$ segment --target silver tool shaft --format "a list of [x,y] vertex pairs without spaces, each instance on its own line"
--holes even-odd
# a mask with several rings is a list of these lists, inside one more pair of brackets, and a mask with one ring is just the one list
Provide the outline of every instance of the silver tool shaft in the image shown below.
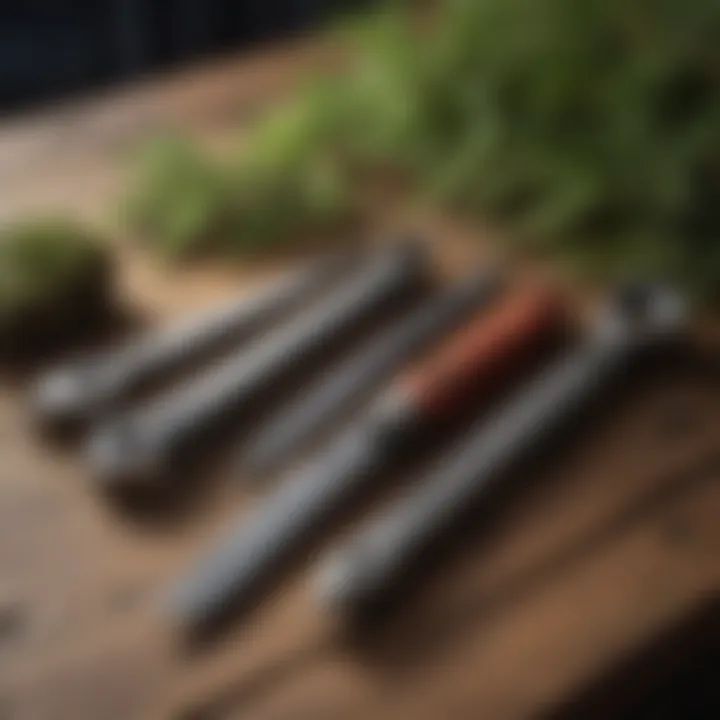
[[384,607],[388,600],[395,600],[410,572],[419,567],[426,553],[469,509],[476,508],[519,459],[546,441],[560,428],[571,422],[578,412],[620,376],[629,363],[649,348],[673,337],[682,325],[684,307],[680,298],[669,290],[648,288],[634,290],[602,317],[583,345],[545,371],[494,416],[481,421],[420,486],[416,487],[344,547],[337,551],[322,565],[319,577],[318,593],[327,605],[351,617]]
[[331,426],[354,401],[366,396],[386,378],[440,335],[460,323],[475,309],[489,302],[498,292],[502,283],[501,277],[495,270],[485,270],[453,286],[427,301],[408,317],[404,317],[355,355],[338,370],[300,393],[299,397],[274,420],[267,425],[249,448],[243,453],[242,468],[252,473],[265,475],[280,467],[321,430]]
[[116,406],[119,401],[169,372],[177,371],[229,343],[247,338],[265,324],[290,311],[295,305],[335,282],[342,270],[350,265],[348,255],[344,254],[322,259],[291,273],[251,296],[242,298],[166,329],[151,333],[122,347],[109,350],[51,371],[39,379],[31,393],[36,415],[43,426],[54,428],[68,427],[92,420]]
[[269,390],[299,363],[322,355],[330,344],[338,341],[371,314],[417,288],[427,280],[428,267],[423,247],[411,242],[381,251],[330,296],[322,298],[297,318],[265,336],[262,341],[228,357],[202,373],[188,384],[162,397],[148,408],[124,415],[99,429],[90,437],[89,457],[98,477],[113,486],[140,484],[169,476],[175,460],[207,433],[242,410],[247,403]]
[[176,621],[191,633],[220,625],[227,616],[239,614],[269,589],[286,562],[297,553],[307,551],[315,536],[331,518],[411,447],[412,443],[451,420],[459,417],[510,376],[514,375],[566,322],[564,307],[553,294],[540,287],[509,295],[490,313],[481,308],[473,319],[410,370],[399,375],[349,430],[273,492],[247,521],[243,519],[236,530],[179,583],[171,598],[170,611]]

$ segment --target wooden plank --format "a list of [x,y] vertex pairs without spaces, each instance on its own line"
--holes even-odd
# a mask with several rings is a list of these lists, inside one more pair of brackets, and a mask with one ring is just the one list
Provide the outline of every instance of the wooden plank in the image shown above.
[[[577,687],[648,640],[661,628],[694,611],[708,593],[717,591],[717,554],[720,544],[717,525],[710,520],[720,509],[720,487],[715,476],[707,485],[665,507],[595,557],[586,558],[579,567],[525,599],[519,607],[501,613],[465,639],[463,652],[458,652],[442,677],[434,676],[435,692],[419,701],[410,697],[401,709],[389,711],[385,718],[403,713],[408,717],[437,717],[441,707],[446,717],[470,717],[474,714],[502,719],[533,717],[571,695]],[[696,529],[681,542],[670,528],[680,522]]]
[[[717,589],[718,573],[715,557],[720,541],[720,534],[710,521],[720,508],[720,476],[707,474],[706,480],[688,484],[687,490],[648,512],[640,521],[544,583],[518,595],[515,601],[480,615],[475,624],[465,623],[462,642],[441,659],[404,667],[365,667],[363,673],[347,659],[337,658],[298,669],[282,685],[270,688],[258,702],[216,705],[216,712],[198,716],[219,720],[250,718],[428,718],[458,718],[492,717],[504,720],[541,716],[648,641],[663,629],[696,612]],[[677,523],[696,525],[700,530],[678,541]]]
[[664,718],[668,720],[679,717],[716,717],[720,711],[720,593],[710,593],[706,602],[700,604],[696,612],[680,619],[666,631],[653,638],[625,661],[610,668],[547,716],[549,720],[569,720],[580,717],[584,720],[601,720],[610,717],[620,720],[633,720],[640,717]]
[[[253,664],[254,646],[243,648],[243,633],[237,634],[234,650],[209,674],[205,689],[192,689],[193,699],[177,700],[178,705],[208,704],[222,709],[219,719],[257,713],[270,695],[276,704],[286,691],[288,708],[297,705],[293,689],[305,685],[304,650],[308,653],[309,676],[332,676],[322,695],[330,706],[360,707],[369,717],[377,711],[376,705],[394,686],[397,669],[404,685],[412,690],[413,684],[443,686],[430,672],[418,681],[413,672],[414,663],[436,670],[445,663],[454,666],[456,655],[455,645],[486,615],[494,616],[544,585],[553,586],[555,581],[644,520],[646,514],[683,492],[686,482],[692,487],[694,474],[717,462],[719,445],[716,420],[720,418],[717,396],[706,397],[692,381],[689,388],[675,387],[673,399],[648,393],[610,414],[561,465],[535,477],[494,522],[490,535],[475,542],[444,569],[434,587],[427,588],[419,608],[409,615],[374,659],[372,671],[355,662],[355,672],[348,671],[348,656],[339,649],[328,649],[314,633],[320,633],[306,582],[300,581],[272,611],[296,622],[287,621],[287,650]],[[668,413],[682,399],[693,397],[708,432],[657,448],[654,444],[664,429],[663,406]],[[579,623],[597,609],[579,606],[573,611],[565,610],[560,615],[573,614]],[[256,678],[275,677],[278,684],[264,690]],[[652,460],[639,450],[653,448]],[[612,556],[621,561],[622,552]],[[515,675],[510,664],[506,672]]]
[[[155,626],[142,625],[113,598],[136,589],[142,606],[198,551],[228,516],[249,503],[238,493],[223,512],[206,510],[192,525],[169,533],[143,532],[113,520],[87,491],[81,466],[73,456],[63,458],[28,435],[23,426],[21,397],[5,398],[0,416],[8,443],[16,450],[2,480],[9,500],[0,527],[9,534],[0,544],[6,554],[5,577],[17,596],[27,598],[30,634],[11,648],[14,671],[5,674],[8,685],[16,675],[15,689],[4,689],[22,705],[22,697],[50,708],[68,707],[64,715],[45,714],[34,704],[32,717],[94,717],[96,705],[85,712],[94,685],[114,666],[123,697],[148,698],[152,707],[165,692],[172,697],[171,707],[211,703],[225,692],[226,682],[241,689],[254,683],[261,689],[248,694],[253,703],[263,702],[268,693],[279,700],[284,682],[299,683],[303,694],[330,678],[324,694],[332,706],[370,706],[397,684],[395,673],[370,672],[356,659],[324,641],[329,628],[317,614],[306,582],[301,577],[264,609],[249,629],[238,629],[225,648],[193,662],[182,661]],[[469,548],[442,573],[442,585],[424,596],[429,618],[418,625],[437,662],[444,655],[451,664],[456,656],[453,644],[439,653],[427,639],[428,634],[451,636],[444,624],[446,618],[460,615],[463,607],[479,606],[500,612],[535,583],[554,585],[553,569],[584,562],[584,556],[613,538],[614,528],[633,525],[642,518],[645,505],[683,482],[687,469],[716,458],[720,404],[703,379],[685,376],[671,385],[640,390],[592,428],[575,450],[539,474],[495,521],[491,537]],[[423,656],[401,633],[400,647],[391,648],[384,663],[403,668],[408,654]],[[667,426],[678,412],[690,414],[692,431],[669,440]],[[293,674],[310,664],[310,684]],[[33,529],[31,533],[19,533],[9,519]],[[411,615],[408,621],[410,635],[419,633]],[[132,670],[144,667],[149,657],[154,672]],[[579,605],[576,622],[581,623],[586,609]],[[426,680],[435,687],[443,687],[447,680]],[[174,697],[178,687],[188,691],[179,699]],[[468,630],[460,623],[461,638]],[[475,611],[467,617],[471,628]]]

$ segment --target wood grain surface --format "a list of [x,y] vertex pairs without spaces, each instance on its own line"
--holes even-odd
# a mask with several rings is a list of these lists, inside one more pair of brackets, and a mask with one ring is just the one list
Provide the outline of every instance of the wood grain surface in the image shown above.
[[[21,379],[3,378],[0,396],[0,716],[4,720],[126,720],[148,718],[223,720],[472,719],[510,720],[549,716],[585,693],[665,632],[699,613],[718,595],[720,573],[720,398],[715,325],[711,324],[689,361],[658,369],[628,386],[526,476],[435,573],[405,612],[379,636],[348,640],[335,619],[321,614],[310,592],[315,557],[310,557],[246,623],[233,629],[221,644],[189,655],[155,609],[165,587],[240,513],[250,513],[258,498],[220,463],[207,476],[190,512],[170,523],[139,522],[117,512],[98,495],[76,449],[48,444],[33,431]],[[230,59],[98,99],[85,100],[0,127],[0,219],[26,210],[67,209],[107,226],[113,198],[122,183],[122,160],[129,146],[153,131],[180,126],[211,140],[227,136],[337,50],[307,43],[257,56]],[[150,323],[160,323],[252,288],[275,274],[282,260],[173,269],[147,256],[127,238],[118,237],[123,292]],[[414,219],[442,238],[440,256],[450,274],[488,253],[488,235],[414,208],[383,208],[378,224],[393,227]]]

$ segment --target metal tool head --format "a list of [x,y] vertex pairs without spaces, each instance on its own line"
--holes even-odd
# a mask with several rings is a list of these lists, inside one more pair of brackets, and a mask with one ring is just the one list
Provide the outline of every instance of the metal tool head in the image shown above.
[[89,397],[93,399],[95,409],[99,411],[102,403],[93,367],[89,364],[87,366],[61,367],[43,376],[35,383],[30,392],[30,402],[33,412],[33,416],[43,428],[54,431],[61,431],[73,427],[83,420],[87,420],[87,410]]
[[679,291],[669,285],[647,282],[632,282],[618,288],[604,315],[602,329],[609,333],[620,330],[629,331],[644,342],[662,341],[680,334],[686,326],[688,311],[686,299]]
[[61,369],[42,377],[31,390],[31,403],[35,416],[41,419],[43,423],[53,426],[69,415],[75,415],[78,399],[82,395],[83,388],[76,373]]
[[108,489],[121,486],[132,486],[141,487],[156,483],[157,479],[164,476],[165,464],[147,435],[137,423],[120,419],[102,427],[90,437],[86,447],[86,456],[94,476],[100,479]]
[[30,392],[37,425],[52,430],[77,429],[100,414],[120,407],[124,400],[134,397],[135,393],[165,379],[168,373],[187,371],[200,361],[211,358],[223,351],[244,342],[295,309],[299,303],[337,285],[343,277],[353,271],[358,253],[341,251],[309,262],[258,289],[180,321],[144,334],[138,338],[92,354],[42,375]]
[[314,591],[320,607],[327,612],[343,614],[356,611],[352,604],[361,605],[363,593],[359,591],[366,579],[359,580],[360,575],[368,566],[361,554],[361,549],[353,547],[349,549],[334,550],[320,565],[314,579]]

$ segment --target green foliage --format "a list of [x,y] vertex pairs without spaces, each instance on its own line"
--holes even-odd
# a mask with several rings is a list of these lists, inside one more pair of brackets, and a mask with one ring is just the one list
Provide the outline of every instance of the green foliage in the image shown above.
[[14,223],[0,232],[0,307],[3,313],[13,312],[15,308],[49,303],[66,295],[69,290],[97,273],[104,273],[108,263],[107,250],[86,230],[68,221],[52,218],[43,218]]
[[93,317],[99,317],[108,304],[111,281],[111,264],[108,248],[85,229],[67,220],[59,218],[40,218],[19,221],[0,230],[0,353],[13,352],[32,343],[42,344],[52,336],[61,341],[64,330],[72,325]]
[[648,269],[677,277],[701,293],[718,291],[720,279],[720,4],[716,0],[444,0],[431,15],[435,22],[420,31],[409,22],[408,2],[390,2],[382,10],[357,22],[347,34],[358,47],[358,60],[346,74],[317,85],[259,125],[242,152],[225,166],[200,155],[196,148],[174,148],[140,184],[141,212],[159,245],[179,254],[205,244],[230,250],[266,247],[330,225],[351,213],[358,168],[393,165],[416,177],[418,189],[455,208],[498,216],[537,248],[565,253],[609,272]]
[[144,237],[148,237],[166,256],[177,257],[197,251],[198,245],[217,241],[216,235],[220,230],[231,205],[229,174],[226,169],[211,160],[193,143],[183,138],[169,137],[152,142],[142,148],[138,155],[135,181],[124,208],[125,214],[131,225]]
[[131,224],[141,236],[168,256],[178,258],[205,253],[235,254],[265,249],[288,242],[294,237],[326,232],[347,220],[353,210],[345,173],[332,154],[325,150],[330,138],[334,98],[319,87],[258,126],[246,139],[236,157],[223,162],[184,138],[165,138],[152,143],[141,152],[132,192],[125,205],[126,214]]
[[266,249],[286,243],[294,238],[326,233],[345,222],[353,215],[355,210],[348,182],[348,172],[338,158],[334,141],[344,123],[342,115],[346,106],[336,94],[323,85],[316,85],[305,94],[260,125],[246,138],[232,169],[232,186],[233,208],[223,247],[232,253]]
[[392,69],[413,102],[401,125],[395,121],[398,89],[389,93],[388,111],[375,110],[379,125],[396,137],[391,142],[413,165],[420,184],[445,202],[483,213],[495,213],[539,246],[581,255],[585,261],[604,264],[611,272],[637,268],[663,272],[681,279],[703,294],[720,288],[720,166],[720,4],[707,0],[450,0],[441,5],[437,27],[430,40],[412,43],[396,34],[391,57],[382,42],[367,50]]

